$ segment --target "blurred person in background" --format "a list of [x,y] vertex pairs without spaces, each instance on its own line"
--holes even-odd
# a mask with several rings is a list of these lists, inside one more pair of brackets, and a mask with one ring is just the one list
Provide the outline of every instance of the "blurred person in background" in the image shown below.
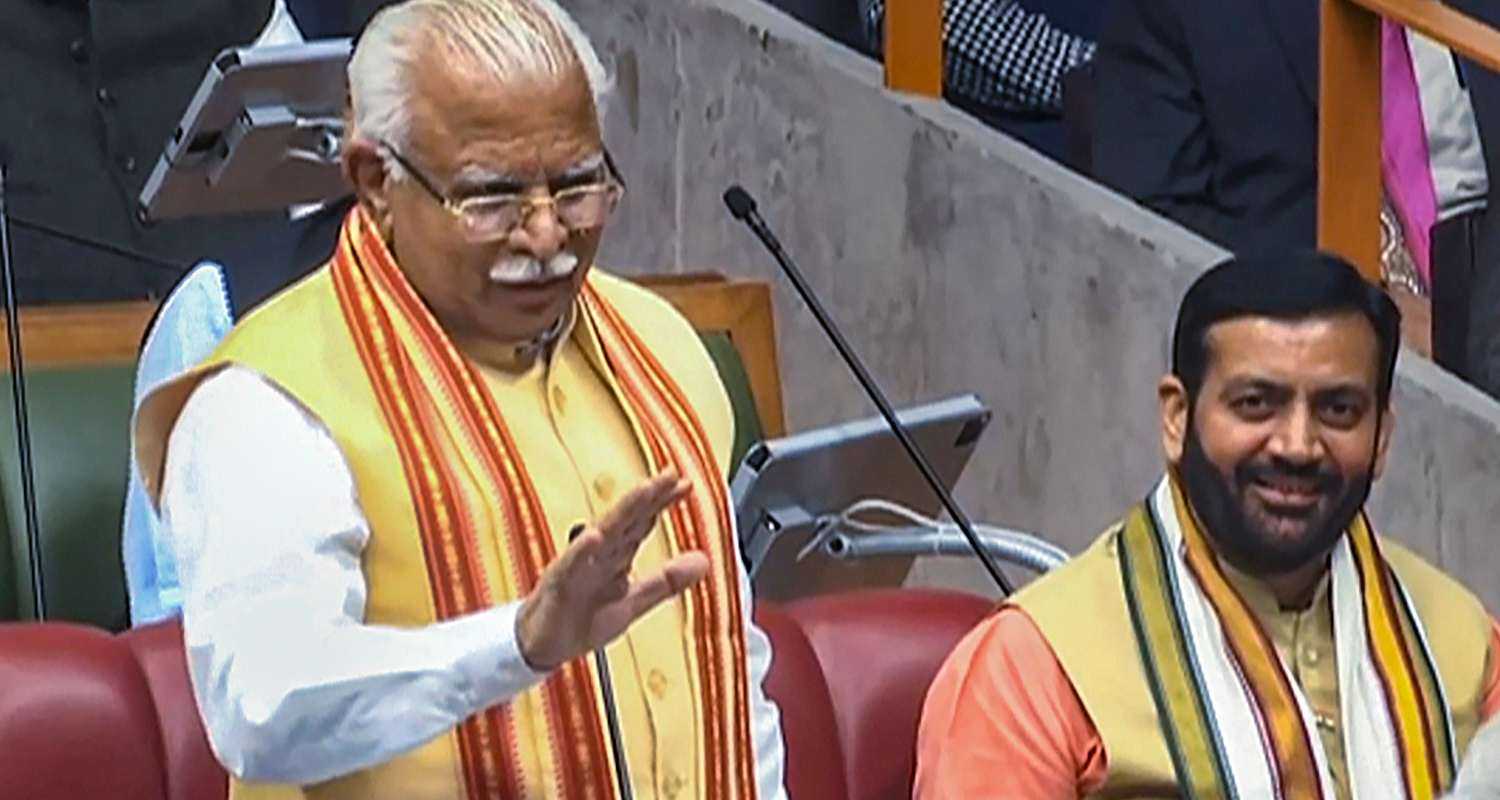
[[[212,59],[224,48],[253,44],[284,44],[322,36],[351,34],[382,3],[263,0],[11,0],[0,28],[0,73],[13,77],[0,97],[0,155],[6,157],[6,203],[11,215],[19,301],[28,304],[138,299],[163,296],[189,266],[206,259],[225,265],[236,312],[244,310],[328,257],[336,228],[310,219],[292,220],[285,211],[145,223],[137,215],[137,198]],[[38,230],[35,223],[104,244],[111,252]]]
[[[1230,0],[1209,4],[1178,0],[1111,0],[1100,37],[1092,162],[1095,178],[1227,248],[1238,252],[1316,245],[1319,4],[1289,0]],[[1494,394],[1500,391],[1500,214],[1487,214],[1495,188],[1489,165],[1500,163],[1500,79],[1431,40],[1386,21],[1382,29],[1382,280],[1402,310],[1405,342]],[[1450,5],[1492,25],[1500,22],[1500,7],[1472,0],[1454,0]]]

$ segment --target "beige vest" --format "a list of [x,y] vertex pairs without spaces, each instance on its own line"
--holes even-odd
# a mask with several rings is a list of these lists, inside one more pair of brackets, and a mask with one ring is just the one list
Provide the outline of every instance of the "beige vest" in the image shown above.
[[[1140,658],[1120,574],[1114,528],[1074,560],[1021,591],[1011,601],[1034,620],[1058,658],[1104,743],[1108,762],[1107,778],[1098,798],[1175,798],[1180,796],[1167,745]],[[1479,600],[1460,584],[1389,539],[1380,538],[1381,549],[1410,596],[1425,629],[1452,714],[1458,754],[1463,754],[1478,725],[1489,649],[1491,621]]]

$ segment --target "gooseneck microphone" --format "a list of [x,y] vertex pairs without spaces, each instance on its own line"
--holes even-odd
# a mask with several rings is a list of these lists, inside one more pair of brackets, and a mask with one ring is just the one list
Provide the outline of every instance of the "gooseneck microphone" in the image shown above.
[[733,185],[724,193],[723,198],[734,218],[745,223],[772,255],[792,283],[864,390],[877,407],[901,445],[966,539],[972,550],[1003,594],[1010,595],[1014,589],[992,557],[981,544],[971,522],[939,478],[923,452],[897,417],[885,395],[859,359],[805,278],[757,211],[754,199],[741,186]]
[[[626,750],[605,645],[599,645],[592,653],[601,692],[602,703],[605,714],[606,728],[614,761],[616,781],[620,790],[619,800],[633,800],[633,790],[627,760]],[[568,538],[570,544],[587,529],[582,523],[576,525],[570,530]]]
[[0,149],[0,272],[4,285],[6,320],[6,336],[9,348],[12,390],[23,502],[35,618],[40,621],[46,619],[43,569],[29,424],[29,415],[26,394],[14,271],[9,230],[9,215],[6,204],[6,180],[9,163],[8,153]]
[[615,774],[620,793],[620,800],[633,800],[633,789],[629,772],[620,721],[613,691],[611,675],[605,649],[602,645],[594,651],[593,656],[599,681],[601,686],[606,722],[615,763]]

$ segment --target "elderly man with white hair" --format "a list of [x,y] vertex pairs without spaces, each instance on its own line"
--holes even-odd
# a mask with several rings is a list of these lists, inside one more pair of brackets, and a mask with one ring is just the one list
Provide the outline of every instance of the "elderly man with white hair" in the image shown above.
[[[587,38],[552,0],[412,0],[383,11],[365,31],[349,68],[352,122],[343,160],[358,197],[330,263],[248,315],[205,364],[146,398],[136,419],[138,467],[179,558],[189,673],[214,752],[232,775],[233,798],[611,798],[622,794],[616,775],[626,773],[636,798],[772,798],[784,796],[779,713],[762,692],[770,645],[751,621],[749,586],[740,568],[725,480],[733,425],[727,396],[694,331],[659,298],[592,267],[603,229],[625,189],[602,140],[597,107],[605,73]],[[622,765],[609,742],[600,673],[586,654],[604,647],[622,734]]]

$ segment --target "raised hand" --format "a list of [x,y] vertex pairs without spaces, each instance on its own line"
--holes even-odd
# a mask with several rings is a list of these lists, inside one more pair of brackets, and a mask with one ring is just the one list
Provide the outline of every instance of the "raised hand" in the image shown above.
[[668,469],[624,495],[594,526],[583,528],[557,560],[544,571],[535,590],[526,598],[517,618],[517,635],[522,657],[537,671],[547,671],[614,640],[636,620],[657,605],[689,588],[706,575],[710,564],[702,552],[686,552],[669,561],[659,572],[632,583],[629,571],[641,543],[654,527],[660,513],[686,496],[691,484]]

